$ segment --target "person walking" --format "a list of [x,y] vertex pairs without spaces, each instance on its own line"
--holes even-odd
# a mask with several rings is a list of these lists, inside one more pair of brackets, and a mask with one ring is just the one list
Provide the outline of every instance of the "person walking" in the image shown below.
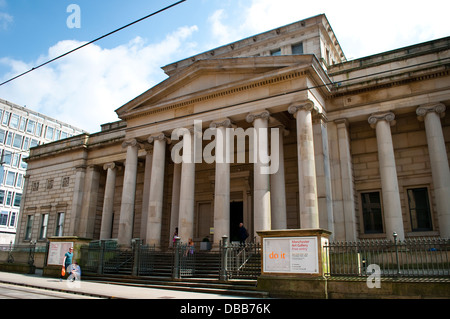
[[63,276],[63,271],[61,271],[61,275],[60,280],[61,282],[63,280],[65,276],[69,271],[68,267],[72,264],[73,254],[73,247],[70,247],[68,252],[64,255],[64,258],[62,266],[64,270],[64,274]]
[[239,225],[239,231],[240,243],[243,247],[245,244],[246,239],[250,236],[249,235],[248,232],[244,226],[242,222]]

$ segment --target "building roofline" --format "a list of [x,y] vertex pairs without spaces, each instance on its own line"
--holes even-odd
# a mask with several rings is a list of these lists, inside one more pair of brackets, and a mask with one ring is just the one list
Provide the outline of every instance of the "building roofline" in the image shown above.
[[33,115],[41,118],[45,120],[51,121],[69,128],[85,133],[90,133],[80,128],[74,126],[65,122],[61,121],[36,111],[34,111],[24,106],[19,105],[4,99],[0,99],[0,103],[1,103],[5,105],[19,109],[24,112],[26,112]]

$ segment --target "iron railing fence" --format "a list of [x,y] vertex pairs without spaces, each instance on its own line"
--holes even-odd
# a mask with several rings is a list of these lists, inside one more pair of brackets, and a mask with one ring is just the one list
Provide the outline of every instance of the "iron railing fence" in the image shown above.
[[5,260],[0,260],[0,262],[4,262],[12,264],[28,264],[30,268],[30,273],[34,273],[35,269],[35,253],[38,251],[44,251],[45,247],[40,248],[36,246],[36,242],[33,241],[28,244],[14,244],[12,243],[4,245],[0,245],[0,250],[8,254],[2,254],[5,258]]
[[244,244],[234,243],[228,243],[225,238],[220,242],[221,264],[220,276],[222,280],[235,279],[256,279],[261,273],[261,244],[253,242]]
[[384,277],[402,276],[405,277],[446,277],[450,275],[450,243],[449,239],[436,238],[424,238],[408,239],[400,241],[395,238],[392,240],[364,240],[353,242],[330,242],[324,249],[324,255],[329,266],[326,276],[369,276],[373,274],[374,270],[378,270],[380,275]]

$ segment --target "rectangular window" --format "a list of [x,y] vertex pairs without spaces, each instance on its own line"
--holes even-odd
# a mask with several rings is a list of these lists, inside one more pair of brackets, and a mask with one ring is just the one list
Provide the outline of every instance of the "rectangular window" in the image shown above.
[[30,148],[33,147],[37,146],[38,144],[39,146],[39,141],[35,139],[31,139]]
[[380,192],[372,192],[368,193],[363,193],[361,194],[364,231],[365,234],[370,234],[383,233],[382,210],[381,205]]
[[41,240],[46,238],[47,237],[48,221],[48,214],[42,214],[41,219],[40,230],[39,235],[39,239]]
[[11,171],[8,171],[6,177],[5,185],[9,186],[13,186],[15,185],[16,177],[16,173]]
[[4,204],[5,196],[5,192],[4,190],[0,190],[0,203],[1,205]]
[[52,140],[54,136],[54,128],[51,127],[47,127],[46,133],[45,136],[46,139]]
[[17,129],[19,125],[20,116],[16,114],[12,114],[11,116],[10,123],[10,127]]
[[23,132],[25,130],[26,124],[26,118],[22,117],[20,124],[19,130]]
[[17,213],[15,212],[11,212],[11,216],[9,224],[10,227],[14,227],[15,226],[16,216]]
[[17,168],[19,166],[20,160],[20,154],[18,153],[14,153],[12,158],[12,162],[11,166]]
[[7,110],[6,112],[5,110],[2,122],[3,125],[8,125],[10,116],[10,114]]
[[11,132],[7,132],[7,136],[6,138],[5,145],[7,145],[11,146],[13,138],[13,133]]
[[25,234],[25,240],[29,240],[31,239],[33,223],[34,223],[34,217],[33,215],[28,215],[27,218],[27,220]]
[[26,137],[25,136],[23,145],[22,149],[26,151],[30,150],[29,149],[30,142],[30,138],[28,137]]
[[17,174],[16,187],[18,188],[22,188],[23,184],[23,174],[19,173]]
[[8,206],[10,206],[12,202],[12,198],[14,194],[13,192],[9,192],[8,190],[7,194],[6,201],[5,205]]
[[15,134],[13,141],[13,145],[12,146],[16,148],[21,148],[22,146],[23,136],[19,134]]
[[269,53],[271,53],[271,56],[280,56],[281,54],[281,49],[275,49],[277,50],[273,50]]
[[7,226],[8,222],[8,214],[9,216],[8,212],[4,211],[1,211],[0,214],[0,226]]
[[302,55],[303,53],[303,43],[297,43],[299,44],[292,45],[292,54],[295,55]]
[[2,129],[0,129],[0,143],[3,144],[5,140],[6,135],[6,131]]
[[20,207],[21,200],[22,196],[22,194],[18,193],[16,193],[14,199],[14,201],[13,206],[18,207]]
[[64,220],[65,213],[63,212],[61,212],[57,214],[57,218],[56,227],[55,236],[63,236],[63,232]]
[[432,222],[427,187],[423,188],[407,189],[409,208],[411,223],[412,231],[432,231]]
[[39,137],[42,135],[43,124],[42,123],[38,123],[36,127],[36,133],[35,135]]
[[28,123],[26,128],[26,132],[32,134],[34,133],[36,125],[36,122],[33,120],[28,120]]
[[2,164],[11,165],[12,157],[12,153],[10,151],[4,150],[3,153],[2,162],[1,160]]

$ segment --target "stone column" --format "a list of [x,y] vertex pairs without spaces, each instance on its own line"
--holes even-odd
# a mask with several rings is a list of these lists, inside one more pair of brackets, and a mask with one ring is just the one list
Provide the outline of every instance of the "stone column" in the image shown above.
[[302,229],[311,228],[319,229],[319,219],[317,193],[317,187],[313,137],[312,112],[314,105],[311,101],[293,104],[288,108],[289,113],[294,115],[296,119],[297,139],[298,169],[299,186],[300,226]]
[[166,144],[171,141],[162,133],[156,136],[151,136],[148,138],[148,142],[153,144],[153,155],[151,175],[150,190],[147,219],[147,226],[146,243],[149,245],[155,245],[159,248],[161,244],[161,233],[162,217],[163,205],[164,183],[165,160]]
[[439,223],[440,236],[446,238],[450,238],[450,174],[449,165],[444,137],[440,117],[444,117],[446,108],[444,104],[438,103],[420,106],[416,111],[420,121],[424,120],[429,152],[436,205]]
[[79,232],[81,216],[81,211],[83,200],[83,193],[85,181],[86,169],[86,165],[80,165],[75,168],[76,172],[75,175],[75,179],[73,195],[72,206],[70,216],[70,221],[69,234],[75,236],[79,236],[80,234]]
[[340,164],[341,176],[341,186],[343,204],[345,239],[348,241],[355,241],[357,238],[356,219],[355,212],[355,204],[353,178],[352,160],[350,146],[350,140],[348,122],[346,119],[335,120],[337,127],[337,132]]
[[193,239],[194,233],[195,191],[195,182],[194,139],[193,130],[184,129],[183,138],[183,159],[181,171],[180,196],[179,197],[179,234],[183,243],[188,243],[189,238]]
[[263,111],[261,112],[247,115],[246,120],[249,123],[253,123],[255,137],[254,142],[257,144],[253,146],[256,157],[254,159],[254,205],[253,209],[254,213],[254,236],[257,236],[257,231],[271,230],[271,212],[270,189],[270,175],[262,173],[264,169],[268,169],[268,163],[265,163],[261,160],[268,155],[268,123],[270,115],[269,111]]
[[104,164],[103,169],[108,171],[107,172],[104,200],[103,207],[101,225],[100,235],[100,239],[108,239],[112,237],[113,214],[114,200],[115,195],[116,173],[117,170],[115,162],[110,163]]
[[287,136],[289,133],[282,124],[278,126],[273,128],[279,130],[277,145],[271,149],[278,151],[278,158],[279,164],[278,169],[275,173],[270,175],[271,203],[271,226],[272,230],[287,229],[286,197],[285,186],[285,179],[284,156],[284,136]]
[[140,223],[141,227],[140,232],[140,239],[146,242],[147,228],[148,211],[150,192],[151,175],[153,155],[153,147],[149,145],[145,146],[146,153],[145,166],[144,175],[144,179],[143,196],[142,200],[141,219]]
[[388,239],[393,239],[393,233],[396,232],[399,240],[404,240],[404,229],[399,191],[394,151],[390,126],[395,124],[395,114],[390,112],[372,114],[368,120],[372,128],[376,128],[376,134],[378,150],[379,166],[382,189],[384,217],[386,235]]
[[132,237],[135,201],[136,184],[139,146],[138,142],[134,139],[123,142],[122,147],[127,149],[124,176],[120,214],[118,234],[118,245],[130,246]]
[[230,138],[227,134],[227,130],[226,129],[231,127],[231,120],[227,119],[219,122],[214,122],[210,124],[210,128],[215,128],[216,132],[215,161],[216,165],[215,178],[214,212],[214,244],[218,246],[224,235],[230,237],[229,231],[230,229],[230,167],[229,158],[226,157],[227,153],[230,149]]
[[83,191],[83,201],[81,207],[80,222],[79,227],[79,236],[86,238],[92,238],[93,240],[95,222],[95,218],[97,207],[97,203],[99,183],[100,173],[99,168],[93,165],[87,167],[86,174],[85,183]]
[[178,223],[179,219],[180,195],[181,171],[181,163],[174,163],[173,181],[172,186],[172,197],[171,210],[170,233],[170,247],[173,243],[173,236],[175,229],[179,227]]

